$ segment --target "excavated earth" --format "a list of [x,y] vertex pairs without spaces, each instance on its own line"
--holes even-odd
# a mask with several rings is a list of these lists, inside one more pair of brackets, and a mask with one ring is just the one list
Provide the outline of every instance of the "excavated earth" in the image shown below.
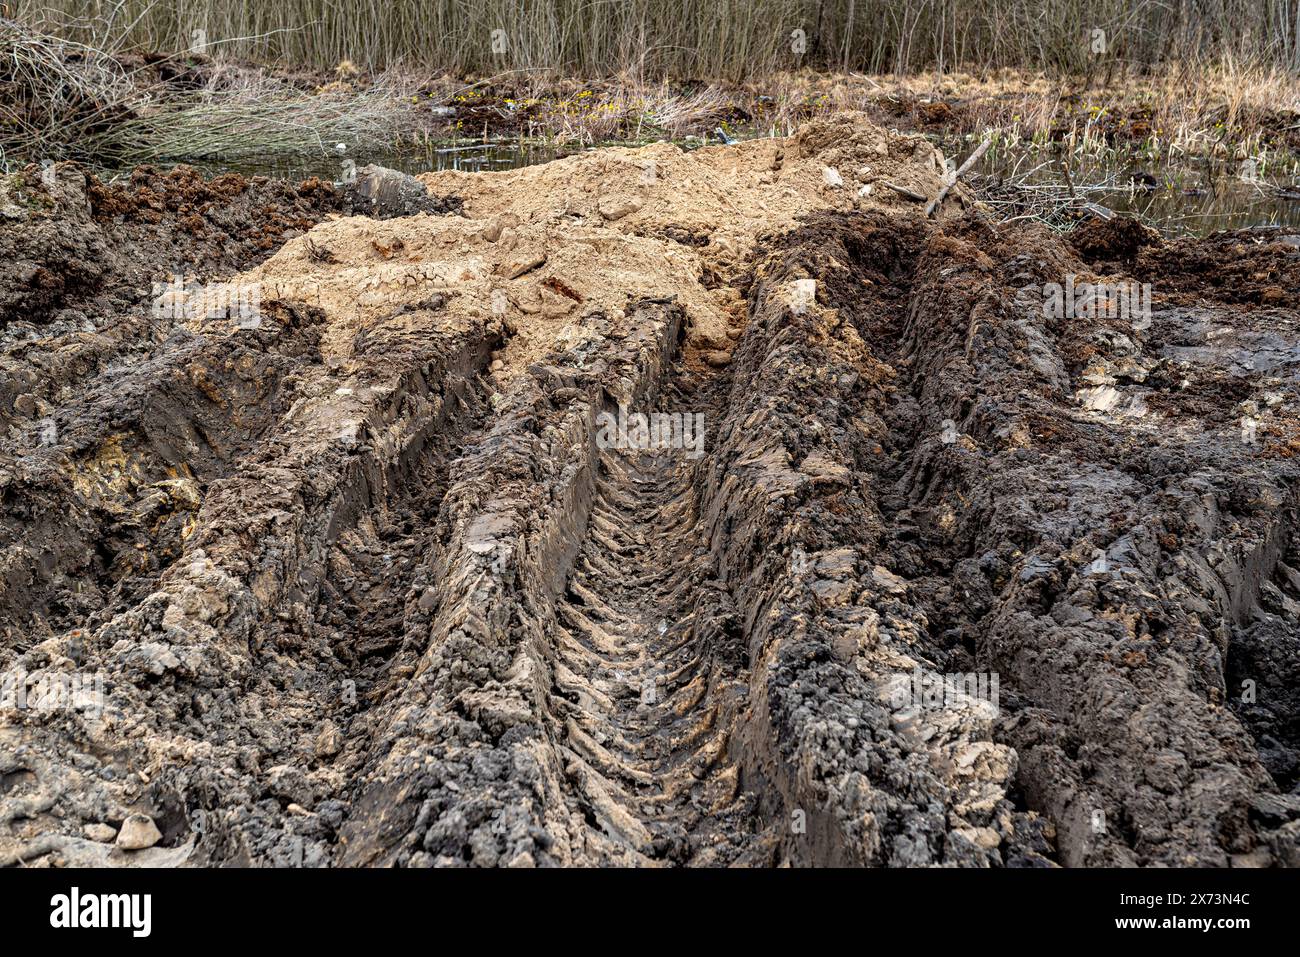
[[[812,122],[792,137],[684,152],[671,145],[601,150],[510,173],[425,175],[429,198],[388,213],[359,207],[329,186],[147,172],[109,189],[66,166],[11,181],[0,203],[0,676],[0,865],[1274,866],[1300,864],[1300,252],[1294,238],[1263,230],[1174,243],[1125,220],[1091,223],[1066,238],[1025,222],[996,225],[960,187],[930,220],[897,189],[935,196],[945,161],[928,143],[847,114]],[[1069,278],[1151,284],[1150,321],[1046,316],[1042,289]],[[159,319],[150,285],[180,271],[206,282],[179,294],[205,304],[215,281],[260,289],[260,321],[251,324],[202,308]],[[617,448],[601,424],[621,410],[702,415],[703,447]],[[917,701],[908,690],[946,675],[983,675],[998,691]]]

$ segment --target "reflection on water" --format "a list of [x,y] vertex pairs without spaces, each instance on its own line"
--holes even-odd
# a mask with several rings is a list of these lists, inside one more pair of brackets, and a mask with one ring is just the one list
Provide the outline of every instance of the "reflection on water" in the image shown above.
[[[1270,175],[1270,170],[1219,160],[1190,159],[1180,162],[1142,163],[1131,157],[1072,159],[1069,174],[1071,183],[1086,199],[1120,213],[1136,215],[1165,230],[1199,236],[1217,231],[1263,226],[1300,227],[1300,182],[1290,175]],[[1021,182],[1028,186],[1065,187],[1059,156],[1033,151],[1008,152],[989,150],[971,172],[998,180]],[[972,145],[944,143],[944,155],[960,159],[972,151]]]
[[[1201,236],[1217,230],[1272,225],[1300,228],[1300,184],[1292,177],[1269,176],[1267,169],[1252,182],[1238,164],[1197,160],[1175,163],[1142,164],[1122,156],[1104,161],[1093,158],[1072,161],[1070,180],[1087,199],[1121,213],[1133,213],[1167,230]],[[433,145],[417,151],[382,152],[365,155],[276,158],[226,164],[192,163],[209,176],[228,171],[292,179],[314,176],[339,181],[344,159],[351,159],[359,167],[370,162],[411,173],[453,169],[473,172],[512,169],[542,163],[583,150],[517,141]],[[1058,187],[1065,185],[1058,159],[1035,151],[988,151],[971,173],[1037,186]],[[973,149],[971,143],[942,143],[946,155],[961,159]]]
[[581,151],[582,147],[567,149],[548,145],[516,141],[432,145],[426,149],[396,152],[385,151],[344,156],[294,157],[273,156],[228,163],[193,162],[192,166],[208,175],[226,172],[236,172],[248,176],[259,175],[298,180],[313,176],[338,181],[342,177],[344,160],[350,160],[359,167],[372,163],[412,174],[434,171],[457,170],[472,172],[512,169],[543,163],[562,156]]

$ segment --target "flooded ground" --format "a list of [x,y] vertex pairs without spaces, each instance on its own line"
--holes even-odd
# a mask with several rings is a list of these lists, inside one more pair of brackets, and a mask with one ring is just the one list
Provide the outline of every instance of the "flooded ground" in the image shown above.
[[[1073,160],[1068,171],[1069,182],[1082,197],[1116,212],[1133,215],[1169,233],[1203,237],[1217,231],[1266,226],[1300,227],[1300,181],[1292,169],[1276,170],[1254,163],[1190,158],[1178,161],[1142,161],[1133,155]],[[1060,155],[1044,151],[990,151],[974,166],[972,181],[987,188],[1014,182],[1028,190],[1059,191],[1068,187]],[[946,143],[945,153],[960,157],[971,149]]]
[[[1080,196],[1116,212],[1135,216],[1172,235],[1204,236],[1222,230],[1269,226],[1300,227],[1300,174],[1295,170],[1192,158],[1176,161],[1142,161],[1132,155],[1072,159],[1068,179]],[[345,162],[350,160],[359,167],[371,162],[413,175],[450,170],[474,172],[516,169],[599,148],[516,140],[436,144],[417,150],[375,152],[352,156],[345,152],[323,153],[316,157],[273,156],[235,163],[201,162],[190,164],[208,176],[228,172],[300,181],[311,176],[338,181],[345,175]],[[978,193],[990,188],[1001,193],[1013,182],[1028,200],[1038,193],[1068,189],[1059,154],[1037,149],[994,149],[989,151],[971,170],[970,179]],[[936,140],[947,156],[959,159],[971,151],[971,145],[941,138]],[[692,139],[678,144],[689,150],[704,144],[704,140]]]
[[344,175],[344,163],[349,160],[360,166],[373,163],[413,175],[448,170],[475,172],[521,168],[547,162],[562,156],[582,151],[581,147],[567,148],[541,143],[513,140],[429,145],[428,149],[380,151],[354,154],[346,151],[323,153],[317,156],[269,156],[237,162],[199,161],[189,164],[209,176],[231,171],[247,176],[263,175],[279,179],[300,180],[314,176],[337,181]]

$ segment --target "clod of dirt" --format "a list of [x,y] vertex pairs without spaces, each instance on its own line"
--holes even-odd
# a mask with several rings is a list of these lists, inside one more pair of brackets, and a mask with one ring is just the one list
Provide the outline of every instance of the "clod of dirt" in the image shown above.
[[332,186],[312,179],[296,186],[261,178],[247,179],[231,174],[208,181],[184,166],[164,173],[146,166],[136,170],[125,184],[106,186],[69,163],[58,163],[43,172],[33,167],[0,180],[0,209],[6,210],[0,241],[0,331],[18,324],[46,324],[62,310],[109,317],[131,308],[153,284],[175,273],[230,274],[252,265],[289,236],[306,231],[339,205]]
[[1135,220],[1127,217],[1114,217],[1110,218],[1092,217],[1077,227],[1070,235],[1070,242],[1081,257],[1090,264],[1097,266],[1104,264],[1117,264],[1131,267],[1138,253],[1146,247],[1163,245],[1159,233]]

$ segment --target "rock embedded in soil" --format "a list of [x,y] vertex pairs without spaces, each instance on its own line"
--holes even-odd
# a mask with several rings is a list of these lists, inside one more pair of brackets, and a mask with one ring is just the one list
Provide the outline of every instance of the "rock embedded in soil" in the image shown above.
[[162,839],[162,835],[151,817],[141,814],[131,814],[124,820],[115,842],[118,847],[127,851],[136,851],[152,847]]
[[356,170],[354,181],[346,184],[343,193],[343,206],[349,213],[381,219],[387,219],[425,213],[438,214],[455,211],[459,205],[454,197],[448,198],[433,196],[419,180],[402,172],[371,164]]
[[118,833],[116,829],[109,825],[100,823],[87,824],[83,829],[85,836],[91,840],[102,843],[113,843]]

